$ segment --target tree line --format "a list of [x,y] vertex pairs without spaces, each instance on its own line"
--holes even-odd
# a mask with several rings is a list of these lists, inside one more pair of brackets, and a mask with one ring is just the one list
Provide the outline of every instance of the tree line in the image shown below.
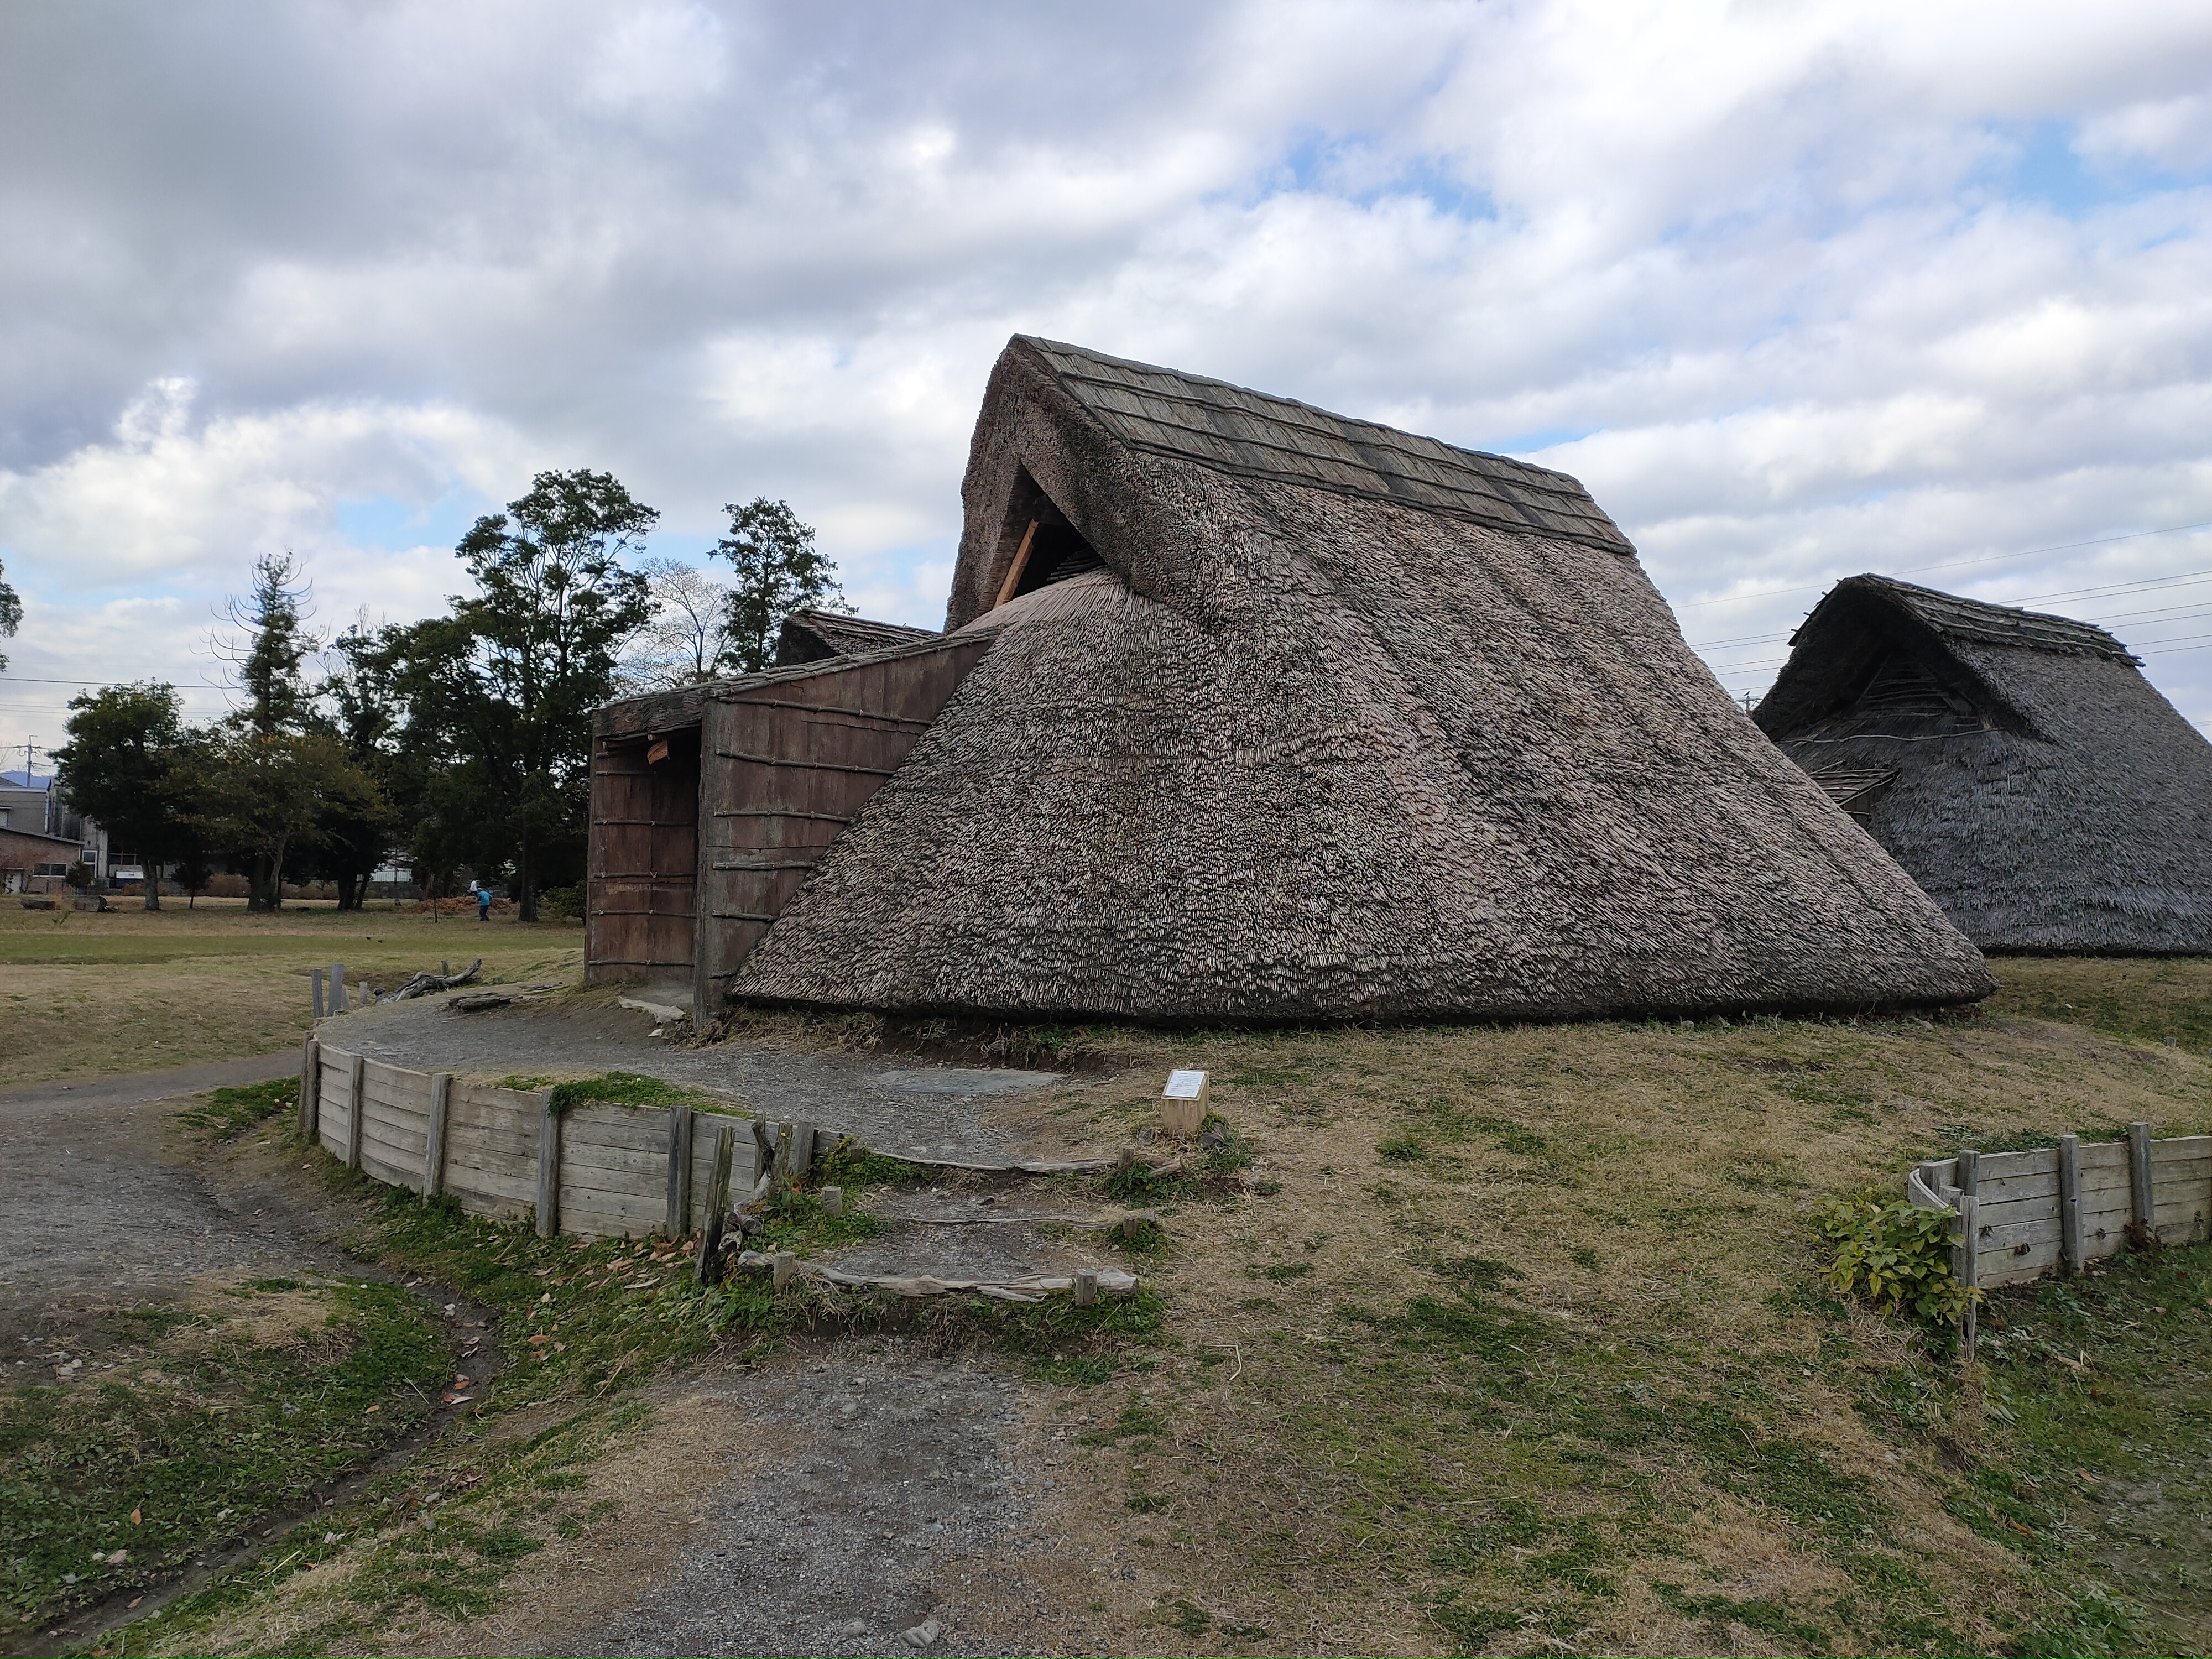
[[447,613],[408,624],[353,625],[326,641],[310,629],[309,589],[289,554],[257,560],[250,592],[228,606],[217,650],[231,667],[232,712],[204,725],[186,722],[175,687],[158,681],[113,686],[71,699],[67,744],[54,753],[70,804],[147,866],[146,908],[160,908],[157,870],[173,866],[179,885],[197,895],[219,863],[246,875],[250,909],[281,909],[284,882],[315,878],[335,883],[341,910],[362,906],[375,869],[398,852],[432,896],[452,891],[463,873],[509,888],[525,921],[537,920],[543,894],[579,884],[584,875],[592,710],[616,696],[768,666],[783,618],[805,605],[847,610],[833,567],[785,502],[729,504],[730,530],[711,551],[734,568],[726,583],[677,560],[640,560],[658,515],[607,473],[540,472],[522,497],[478,520],[456,547],[475,591],[450,598]]

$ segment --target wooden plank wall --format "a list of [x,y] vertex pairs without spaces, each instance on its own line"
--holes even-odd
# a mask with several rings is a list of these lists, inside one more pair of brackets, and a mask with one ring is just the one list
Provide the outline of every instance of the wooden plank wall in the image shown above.
[[[599,738],[594,740],[586,885],[586,979],[592,983],[648,979],[693,980],[697,897],[700,732],[690,730]],[[650,759],[656,741],[665,741],[667,752],[657,763]]]
[[[2060,1152],[2051,1147],[1978,1156],[1975,1167],[1979,1285],[1985,1291],[2027,1281],[2063,1269]],[[2149,1141],[2155,1231],[2162,1243],[2180,1243],[2212,1238],[2212,1135]],[[2085,1262],[2114,1255],[2125,1248],[2135,1202],[2127,1141],[2081,1142],[2078,1147],[2082,1257]],[[1957,1159],[1924,1167],[1945,1188],[1957,1185]]]
[[[576,1107],[562,1119],[556,1192],[560,1232],[589,1237],[640,1237],[667,1229],[672,1110],[595,1103]],[[434,1076],[321,1048],[316,1058],[321,1085],[317,1136],[320,1146],[343,1161],[357,1143],[358,1167],[377,1181],[420,1192],[432,1177],[427,1164]],[[533,1212],[539,1192],[540,1127],[547,1108],[544,1095],[454,1080],[448,1084],[439,1184],[469,1215],[515,1220]],[[704,1225],[717,1132],[726,1124],[736,1133],[731,1190],[739,1202],[758,1178],[757,1161],[749,1120],[694,1110],[690,1148],[690,1196],[684,1231]],[[361,1077],[358,1143],[353,1080]]]
[[830,659],[818,674],[744,690],[707,706],[702,729],[699,932],[696,943],[696,1006],[702,1019],[721,1006],[726,985],[806,878],[817,860],[907,756],[991,641],[988,636],[950,641],[937,649],[842,667]]

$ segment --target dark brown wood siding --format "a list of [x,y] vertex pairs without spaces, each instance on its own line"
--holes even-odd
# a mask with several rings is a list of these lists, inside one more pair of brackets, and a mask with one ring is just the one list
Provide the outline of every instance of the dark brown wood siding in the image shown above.
[[699,837],[700,732],[696,727],[665,733],[666,753],[656,763],[650,759],[656,738],[601,738],[594,746],[586,901],[586,980],[592,983],[635,980],[693,980]]
[[707,708],[702,730],[702,773],[696,999],[702,1018],[722,1004],[725,987],[805,881],[816,860],[907,756],[991,641],[986,635],[949,641],[939,648],[846,666],[825,661],[822,672],[726,693]]

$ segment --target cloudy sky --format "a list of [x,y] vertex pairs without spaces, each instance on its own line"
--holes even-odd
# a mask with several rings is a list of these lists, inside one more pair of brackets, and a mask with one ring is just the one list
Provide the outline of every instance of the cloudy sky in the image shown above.
[[294,549],[313,574],[322,623],[422,615],[458,586],[454,539],[544,467],[610,469],[665,514],[656,550],[690,557],[712,543],[725,501],[778,495],[816,526],[865,613],[941,622],[967,439],[989,364],[1010,332],[1028,331],[1224,378],[1577,473],[1633,538],[1692,641],[1739,694],[1770,680],[1789,629],[1833,577],[1869,568],[2107,622],[2187,715],[2212,725],[2212,8],[2192,3],[1832,3],[984,4],[140,3],[23,0],[0,10],[0,558],[27,609],[0,685],[0,745],[54,742],[77,685],[162,674],[214,713],[210,612],[263,550]]

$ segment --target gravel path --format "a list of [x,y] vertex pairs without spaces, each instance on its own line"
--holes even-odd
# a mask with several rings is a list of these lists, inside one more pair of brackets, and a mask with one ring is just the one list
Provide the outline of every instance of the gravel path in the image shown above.
[[988,1103],[996,1098],[1049,1088],[1066,1079],[1048,1072],[906,1064],[886,1069],[881,1060],[851,1053],[808,1054],[768,1043],[731,1041],[704,1048],[679,1047],[653,1037],[651,1015],[609,1006],[575,1007],[556,999],[471,1014],[451,1012],[441,1000],[373,1007],[325,1022],[319,1030],[324,1041],[349,1052],[416,1069],[499,1076],[574,1071],[631,1071],[725,1094],[770,1118],[806,1121],[857,1137],[873,1150],[900,1157],[986,1160],[1062,1152],[1029,1147],[982,1122]]
[[0,1364],[17,1371],[23,1339],[100,1308],[181,1297],[200,1275],[274,1273],[297,1267],[301,1243],[295,1219],[275,1202],[228,1206],[189,1162],[192,1148],[169,1121],[178,1103],[203,1089],[267,1080],[297,1070],[297,1054],[285,1054],[135,1076],[0,1092],[0,1143],[7,1148],[9,1195],[0,1208]]

